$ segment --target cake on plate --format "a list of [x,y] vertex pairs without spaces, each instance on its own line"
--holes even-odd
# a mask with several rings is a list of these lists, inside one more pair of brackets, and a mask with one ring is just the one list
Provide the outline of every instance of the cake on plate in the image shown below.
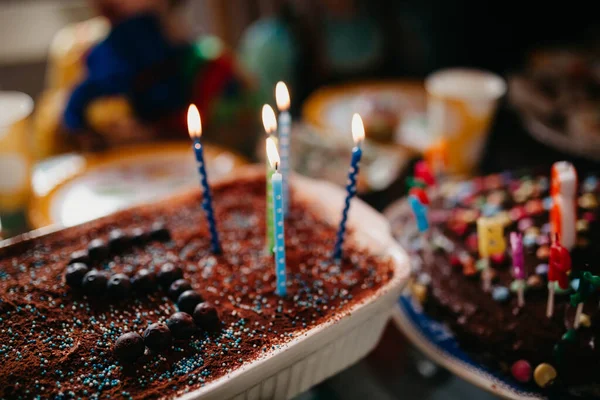
[[[566,234],[563,243],[553,240],[551,221],[559,201],[552,197],[550,170],[508,172],[461,182],[448,182],[430,190],[428,213],[430,228],[423,233],[418,230],[408,202],[399,203],[389,209],[386,214],[391,220],[394,234],[409,252],[412,263],[412,280],[410,286],[413,298],[420,302],[428,315],[447,324],[461,346],[476,360],[503,373],[525,387],[548,395],[563,396],[567,394],[598,395],[600,356],[600,315],[598,289],[600,268],[597,262],[599,255],[598,197],[600,189],[596,175],[581,176],[574,180],[572,201],[575,233],[571,239]],[[480,244],[486,237],[497,249],[493,252]],[[552,309],[549,314],[549,291],[554,292]],[[583,304],[577,325],[575,319],[579,304]],[[569,252],[565,247],[568,240],[574,241]],[[495,221],[495,226],[485,226],[486,221]]]
[[[297,177],[292,183],[291,208],[286,222],[287,258],[287,297],[279,297],[275,292],[275,272],[272,255],[265,251],[265,169],[250,169],[235,178],[213,185],[215,212],[223,250],[222,254],[212,254],[199,191],[189,192],[152,204],[140,206],[79,226],[13,241],[0,249],[0,398],[232,398],[253,389],[255,397],[289,398],[365,355],[377,342],[408,269],[402,252],[393,242],[383,218],[361,202],[354,203],[351,219],[368,217],[364,232],[354,219],[341,264],[331,260],[339,208],[344,194],[334,186]],[[371,235],[372,222],[378,224],[376,235]]]

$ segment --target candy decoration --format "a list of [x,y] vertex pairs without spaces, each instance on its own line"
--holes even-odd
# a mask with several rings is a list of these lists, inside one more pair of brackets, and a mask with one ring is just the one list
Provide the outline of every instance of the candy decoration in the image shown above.
[[511,372],[513,376],[516,380],[520,382],[525,383],[529,382],[531,378],[532,369],[530,363],[525,360],[517,360],[511,367]]
[[509,289],[503,286],[498,286],[493,289],[492,294],[493,299],[498,302],[502,302],[501,303],[505,302],[509,299],[510,295],[510,293]]
[[365,134],[363,122],[360,115],[354,113],[352,120],[352,133],[355,144],[355,146],[352,151],[352,155],[351,164],[348,175],[348,182],[346,188],[347,193],[345,201],[345,205],[342,212],[342,218],[339,226],[333,254],[333,258],[336,260],[341,260],[342,254],[342,248],[345,237],[347,218],[350,206],[350,202],[356,193],[356,183],[359,170],[360,161],[362,157],[362,144],[364,140]]
[[559,287],[563,289],[568,289],[568,273],[571,269],[571,258],[567,249],[560,244],[557,234],[550,249],[550,253],[548,267],[548,290],[547,311],[546,313],[548,318],[551,318],[553,314],[554,304],[555,282],[558,282]]
[[576,293],[572,294],[570,298],[571,305],[577,307],[574,321],[574,328],[577,329],[581,322],[581,317],[583,309],[584,302],[595,292],[600,285],[600,277],[593,275],[588,271],[585,271],[580,278]]
[[[489,258],[493,255],[504,253],[506,249],[506,244],[503,233],[504,227],[501,221],[496,217],[481,217],[477,219],[477,228],[479,252],[481,257],[488,260],[488,264],[486,268],[490,268],[489,263]],[[489,278],[489,274],[484,271],[482,272],[483,282],[483,290],[489,292],[491,286],[491,282]]]
[[519,307],[523,307],[525,303],[524,298],[524,289],[525,285],[523,284],[526,277],[525,266],[525,262],[523,248],[522,235],[515,232],[510,232],[510,240],[512,253],[513,263],[513,275],[516,280],[522,282],[518,290],[518,303]]
[[546,363],[542,363],[537,366],[534,371],[534,379],[537,385],[541,387],[541,388],[545,388],[551,385],[556,378],[557,374],[556,369],[551,365]]
[[576,241],[576,236],[575,223],[577,219],[576,214],[577,174],[575,169],[571,163],[563,161],[553,164],[551,172],[551,193],[553,205],[550,211],[550,219],[553,234],[558,234],[563,246],[570,251],[575,245]]

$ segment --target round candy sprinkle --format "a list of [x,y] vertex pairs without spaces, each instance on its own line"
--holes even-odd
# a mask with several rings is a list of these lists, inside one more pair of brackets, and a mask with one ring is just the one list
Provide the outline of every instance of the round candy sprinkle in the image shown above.
[[585,192],[593,192],[597,189],[598,183],[598,179],[594,176],[590,176],[586,177],[583,183],[583,188]]
[[170,316],[166,323],[174,338],[179,339],[185,339],[190,337],[194,333],[195,329],[193,318],[190,314],[183,312],[177,312]]
[[495,254],[490,257],[491,262],[496,265],[500,265],[504,263],[506,259],[506,254],[504,253],[498,253],[500,254]]
[[165,288],[169,288],[172,283],[177,280],[183,278],[183,270],[179,267],[171,263],[166,263],[162,265],[157,275],[160,284]]
[[86,264],[90,262],[90,259],[87,250],[78,250],[80,251],[76,251],[71,254],[69,264],[76,263],[82,263]]
[[427,287],[423,285],[418,284],[415,284],[411,285],[411,291],[413,296],[419,303],[424,304],[427,298]]
[[549,267],[548,264],[544,263],[543,263],[536,265],[535,272],[536,274],[544,276],[547,275]]
[[536,257],[541,260],[545,260],[544,261],[548,260],[550,253],[550,249],[549,247],[544,245],[545,246],[540,246],[536,252]]
[[168,241],[172,238],[171,237],[169,230],[165,227],[165,225],[159,222],[155,222],[152,226],[150,231],[148,234],[150,240],[163,241]]
[[541,387],[541,388],[545,388],[552,384],[552,382],[556,379],[557,375],[555,368],[550,365],[551,364],[543,363],[537,366],[534,371],[534,379],[537,385]]
[[183,279],[178,279],[171,284],[169,288],[169,297],[174,300],[177,300],[182,293],[189,290],[193,290],[191,285],[187,280]]
[[542,279],[539,275],[532,275],[527,278],[527,287],[534,290],[538,290],[543,288],[544,287],[544,283]]
[[110,250],[114,252],[122,250],[126,247],[129,238],[119,229],[113,229],[109,234],[109,238],[108,242],[109,244]]
[[582,313],[580,316],[579,321],[581,326],[586,327],[590,327],[591,325],[591,318],[586,314]]
[[543,208],[548,211],[549,210],[551,209],[553,205],[553,201],[551,197],[547,197],[543,199]]
[[530,218],[524,218],[519,221],[517,226],[520,231],[524,231],[532,226],[533,226],[533,220]]
[[220,322],[219,317],[216,309],[213,305],[207,302],[200,302],[195,308],[193,314],[193,319],[196,324],[203,329],[208,331],[218,329]]
[[81,287],[82,282],[83,278],[89,271],[89,269],[86,264],[78,262],[77,263],[69,264],[66,269],[65,278],[66,284],[71,287],[75,288],[77,287]]
[[131,285],[129,277],[127,275],[119,273],[120,274],[115,274],[110,277],[107,284],[107,291],[110,296],[117,298],[124,298],[130,293],[131,289]]
[[143,229],[138,227],[139,228],[133,228],[130,233],[130,238],[131,242],[135,245],[141,245],[146,242],[148,237],[146,233]]
[[204,301],[201,295],[197,292],[193,290],[184,291],[178,298],[177,305],[179,310],[189,314],[192,314],[197,304],[198,304]]
[[570,285],[573,290],[576,291],[578,290],[580,282],[580,279],[576,278],[572,280],[571,279]]
[[519,291],[522,288],[526,289],[527,288],[526,283],[522,280],[515,280],[511,282],[510,287],[510,291],[514,293]]
[[588,210],[590,209],[594,209],[598,207],[598,201],[595,195],[591,193],[586,193],[579,198],[578,202],[579,206],[583,208]]
[[90,258],[94,260],[102,260],[108,257],[109,253],[109,249],[104,240],[100,239],[94,239],[89,243],[88,248],[88,253]]
[[510,292],[509,289],[503,286],[498,286],[493,288],[492,295],[493,299],[498,302],[504,302],[508,300],[510,296]]
[[133,361],[143,355],[145,349],[144,342],[141,336],[134,332],[129,332],[120,336],[117,340],[114,349],[115,354],[119,359],[127,361]]
[[511,372],[514,378],[518,381],[523,383],[530,382],[532,369],[530,364],[524,360],[517,360],[511,367]]
[[423,285],[428,286],[431,282],[431,277],[429,274],[425,273],[420,273],[417,278],[417,283]]
[[535,235],[528,234],[523,237],[523,245],[526,247],[531,247],[535,245],[536,243],[536,235]]
[[144,331],[143,336],[145,345],[152,350],[157,351],[161,351],[166,349],[171,346],[172,342],[172,336],[171,332],[169,328],[166,324],[162,323],[153,323]]
[[102,271],[91,270],[83,277],[82,282],[82,288],[86,294],[93,295],[98,295],[102,294],[106,290],[108,279],[108,274]]
[[576,222],[576,228],[577,232],[587,232],[589,229],[589,223],[588,221],[584,219],[581,219]]
[[157,286],[156,279],[156,275],[148,269],[141,269],[132,277],[131,281],[132,285],[135,290],[143,293],[147,293],[151,292],[155,290]]

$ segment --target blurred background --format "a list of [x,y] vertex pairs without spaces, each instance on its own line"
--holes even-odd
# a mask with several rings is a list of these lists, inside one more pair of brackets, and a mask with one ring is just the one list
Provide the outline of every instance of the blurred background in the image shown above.
[[[182,187],[198,185],[184,115],[188,104],[195,102],[201,111],[211,179],[226,175],[242,165],[263,160],[264,135],[259,112],[264,102],[285,111],[273,96],[276,82],[285,81],[291,98],[292,132],[291,166],[299,173],[344,184],[351,148],[350,119],[353,112],[361,113],[368,133],[358,195],[381,211],[405,194],[404,180],[418,159],[439,160],[446,174],[464,177],[515,168],[548,167],[559,158],[573,162],[580,171],[595,169],[600,158],[600,63],[598,18],[590,1],[563,4],[460,0],[53,0],[0,0],[0,239],[38,227],[75,225],[138,202],[165,195]],[[390,326],[381,346],[367,360],[323,384],[304,398],[374,398],[421,397],[426,398],[487,398],[487,394],[441,370],[415,350]]]

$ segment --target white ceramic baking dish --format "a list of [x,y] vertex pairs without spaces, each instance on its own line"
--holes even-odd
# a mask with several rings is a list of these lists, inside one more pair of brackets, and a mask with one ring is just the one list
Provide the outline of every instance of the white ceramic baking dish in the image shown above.
[[[199,389],[180,396],[180,400],[203,399],[236,399],[287,399],[305,391],[363,358],[375,347],[391,314],[403,286],[409,275],[409,262],[407,254],[392,238],[389,225],[384,217],[359,199],[353,199],[348,222],[350,228],[347,240],[356,242],[373,253],[389,257],[394,261],[395,269],[393,278],[369,297],[342,313],[337,314],[330,321],[308,330],[303,334],[280,348],[266,353],[263,357],[241,367]],[[296,197],[300,197],[333,224],[338,224],[346,192],[341,188],[330,183],[294,176],[291,183]],[[249,167],[236,174],[238,179],[242,176],[251,176],[264,173],[264,167]],[[42,229],[25,235],[17,240],[0,242],[0,246],[49,233],[50,229]]]

